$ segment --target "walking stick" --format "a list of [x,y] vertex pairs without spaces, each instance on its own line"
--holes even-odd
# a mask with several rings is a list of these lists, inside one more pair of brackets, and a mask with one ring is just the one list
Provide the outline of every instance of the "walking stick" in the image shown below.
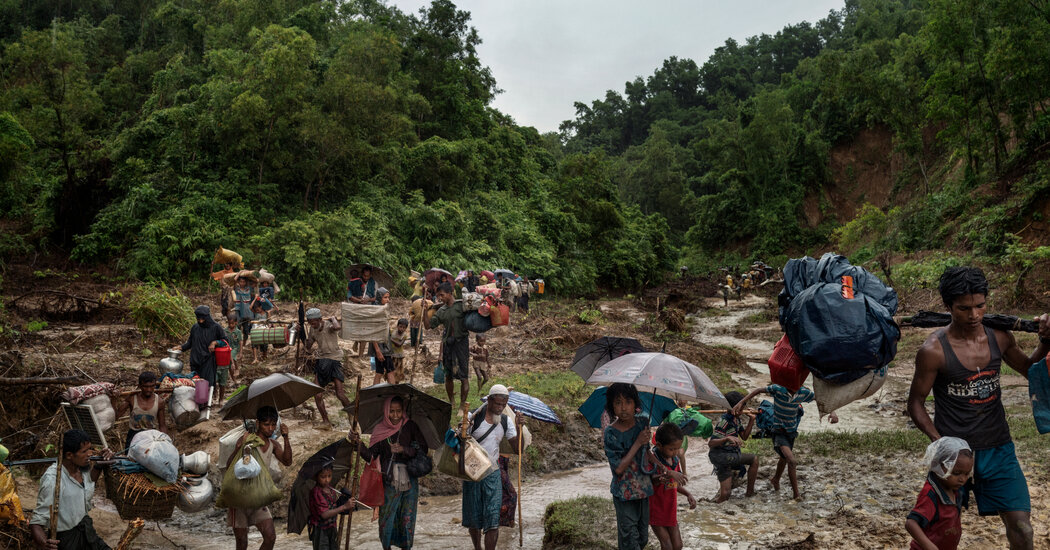
[[518,497],[517,501],[518,507],[519,539],[519,548],[523,547],[523,532],[522,491],[521,487],[522,483],[522,459],[523,443],[524,437],[522,433],[524,426],[524,420],[522,426],[517,435],[518,437]]
[[57,540],[57,526],[60,498],[60,492],[62,473],[62,457],[56,458],[55,485],[53,495],[53,502],[50,509],[50,519],[49,536],[51,540]]
[[[353,457],[352,469],[348,473],[348,475],[353,474],[351,486],[351,495],[357,495],[359,482],[358,468],[360,460],[360,455],[357,451],[356,445],[352,451]],[[354,424],[358,423],[360,399],[361,375],[357,376],[357,391],[355,397],[355,406],[354,417],[351,424],[351,429],[354,429]],[[347,516],[344,550],[349,550],[350,546],[350,534],[353,515],[352,510]],[[337,545],[338,543],[338,533],[337,535]],[[352,498],[357,498],[357,496],[353,496]]]
[[[362,377],[359,373],[356,382],[355,405],[355,413],[351,421],[350,429],[352,432],[355,428],[354,424],[357,423],[357,416],[359,409],[360,396]],[[348,518],[352,518],[352,510],[351,513],[344,516],[342,513],[339,517],[336,541],[343,537],[342,536],[344,525]],[[351,474],[356,468],[356,463],[352,463],[352,469],[347,471],[343,484],[344,488],[350,484]],[[351,457],[357,458],[357,446],[354,446],[351,451]],[[347,542],[349,539],[349,528],[347,528]]]

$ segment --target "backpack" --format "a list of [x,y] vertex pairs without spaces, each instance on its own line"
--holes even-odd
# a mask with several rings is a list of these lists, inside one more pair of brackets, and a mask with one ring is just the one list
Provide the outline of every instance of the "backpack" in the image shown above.
[[[483,405],[475,410],[471,422],[471,429],[470,434],[473,435],[480,427],[485,418],[484,409],[487,405]],[[508,428],[508,415],[500,413],[500,423],[503,429],[505,438]],[[481,443],[495,428],[494,424],[492,427],[479,437],[475,437],[475,441]]]
[[[755,431],[752,435],[753,438],[772,438],[775,431],[776,421],[773,402],[764,399],[759,406],[759,413],[756,418],[755,427]],[[799,405],[798,410],[799,419],[804,415],[804,409]]]

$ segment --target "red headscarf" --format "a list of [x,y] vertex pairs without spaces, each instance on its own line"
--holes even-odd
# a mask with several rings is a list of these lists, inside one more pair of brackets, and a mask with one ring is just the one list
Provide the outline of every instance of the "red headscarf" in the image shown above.
[[372,435],[370,441],[373,445],[386,438],[399,432],[408,420],[407,411],[404,411],[401,420],[396,424],[391,422],[389,418],[391,405],[394,395],[386,398],[383,407],[383,417],[373,426]]

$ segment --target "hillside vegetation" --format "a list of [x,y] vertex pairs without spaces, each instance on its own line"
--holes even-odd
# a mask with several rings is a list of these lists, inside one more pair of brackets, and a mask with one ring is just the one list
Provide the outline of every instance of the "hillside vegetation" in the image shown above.
[[18,2],[0,0],[0,257],[10,259],[37,249],[68,251],[77,262],[114,264],[139,279],[198,279],[220,244],[284,275],[281,286],[323,297],[337,296],[347,260],[376,263],[390,270],[503,266],[546,279],[557,292],[591,292],[600,287],[637,288],[683,262],[699,272],[757,257],[772,261],[830,246],[891,273],[890,254],[934,258],[936,265],[902,266],[910,281],[922,282],[941,265],[968,260],[1000,265],[1017,296],[1050,255],[1050,170],[1045,157],[1050,128],[1045,90],[1050,89],[1050,0],[850,0],[818,22],[790,24],[775,34],[728,41],[703,63],[671,57],[646,78],[637,77],[603,98],[576,105],[576,116],[555,133],[540,134],[490,106],[500,88],[475,51],[480,40],[465,11],[439,0],[417,14],[406,14],[377,0],[331,1],[287,0],[106,0]]

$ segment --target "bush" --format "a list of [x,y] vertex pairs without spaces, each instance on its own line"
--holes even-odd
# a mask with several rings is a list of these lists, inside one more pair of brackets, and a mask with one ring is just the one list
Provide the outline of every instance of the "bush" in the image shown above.
[[615,513],[611,499],[606,499],[595,497],[581,497],[570,500],[553,502],[547,506],[543,520],[544,530],[543,549],[586,548],[598,550],[612,550],[616,548],[615,539]]
[[137,327],[145,334],[177,339],[185,338],[196,321],[191,302],[175,288],[170,289],[162,283],[158,286],[143,284],[137,287],[132,294],[130,305],[130,313]]

